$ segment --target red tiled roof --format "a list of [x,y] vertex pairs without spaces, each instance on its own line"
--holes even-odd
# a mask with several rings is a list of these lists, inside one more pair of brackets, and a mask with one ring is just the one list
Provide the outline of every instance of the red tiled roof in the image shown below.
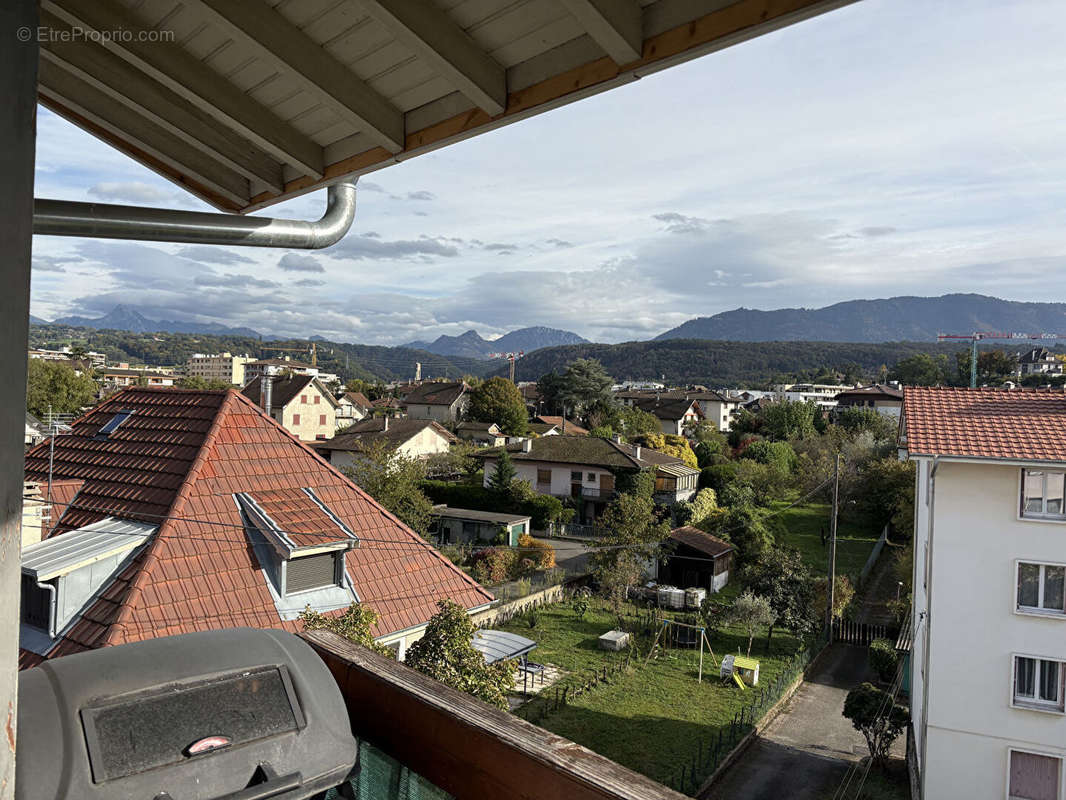
[[[560,433],[575,435],[588,435],[589,431],[570,420],[565,420],[562,416],[544,415],[540,415],[535,418],[535,420],[548,425],[552,425],[556,426]],[[564,422],[565,421],[565,432],[564,429]]]
[[464,382],[432,382],[419,385],[404,396],[404,403],[409,406],[415,404],[450,406],[464,394],[468,388]]
[[311,496],[301,489],[286,488],[270,490],[257,490],[249,494],[259,507],[298,548],[348,541],[350,537]]
[[[489,602],[493,597],[423,540],[238,392],[132,388],[115,395],[74,423],[74,434],[57,440],[56,477],[81,477],[86,483],[62,522],[65,530],[108,516],[162,523],[151,541],[68,630],[49,655],[54,656],[97,647],[198,630],[246,625],[299,630],[299,621],[282,621],[259,568],[233,495],[242,491],[280,503],[306,486],[360,539],[360,546],[346,554],[346,568],[361,599],[381,615],[373,634],[380,636],[424,623],[436,612],[436,600],[447,597],[469,608]],[[106,442],[92,439],[101,426],[122,408],[135,412]],[[285,510],[292,522],[314,526],[324,522],[303,505]],[[27,456],[28,476],[47,469],[47,450],[37,446]]]
[[672,530],[669,535],[670,538],[702,552],[714,558],[723,555],[736,549],[734,545],[718,537],[692,526],[684,526]]
[[900,444],[912,455],[931,455],[1033,461],[1066,462],[1066,395],[1062,390],[923,387],[906,387],[904,397]]
[[[52,532],[58,528],[61,517],[71,505],[84,484],[84,480],[77,479],[73,480],[53,480],[51,486],[51,494],[49,499],[52,504],[51,520],[52,526],[50,530],[44,533],[43,538],[47,538]],[[45,493],[49,491],[47,483],[42,488]]]

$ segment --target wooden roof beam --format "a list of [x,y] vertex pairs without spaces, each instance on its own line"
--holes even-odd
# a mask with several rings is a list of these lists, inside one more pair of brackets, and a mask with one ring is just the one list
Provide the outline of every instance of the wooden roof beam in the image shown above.
[[398,153],[404,149],[404,118],[403,113],[317,43],[279,13],[258,0],[190,0],[193,6],[206,10],[214,22],[232,35],[252,44],[267,62],[280,71],[293,74],[307,91],[336,112],[340,117],[391,153]]
[[[324,156],[322,147],[262,106],[206,65],[178,47],[138,40],[134,35],[127,40],[121,37],[102,37],[102,46],[197,107],[220,123],[278,160],[318,180],[324,176]],[[111,0],[42,0],[42,9],[53,13],[65,22],[88,31],[110,31],[143,27],[130,12]]]
[[[122,59],[101,47],[73,38],[65,42],[54,36],[42,42],[41,57],[56,64],[110,97],[243,176],[263,184],[275,193],[281,193],[284,185],[281,165],[257,148],[234,138],[231,132],[184,99],[140,72],[130,73]],[[61,20],[44,11],[40,22],[53,30],[70,29]]]
[[503,113],[506,106],[507,87],[505,69],[478,46],[474,40],[431,0],[358,0],[358,4],[389,30],[403,43],[478,107],[493,116]]
[[643,24],[642,9],[636,0],[559,0],[585,30],[588,35],[599,45],[616,64],[621,65],[641,59],[643,44]]
[[39,92],[43,97],[127,142],[173,172],[187,178],[239,207],[247,206],[250,196],[249,181],[206,155],[202,149],[190,145],[91,85],[52,60],[42,59],[39,65]]

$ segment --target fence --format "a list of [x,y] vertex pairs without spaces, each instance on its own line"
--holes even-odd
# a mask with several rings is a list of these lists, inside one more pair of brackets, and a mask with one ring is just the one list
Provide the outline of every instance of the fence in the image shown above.
[[573,674],[543,691],[519,709],[518,714],[528,721],[537,724],[566,705],[602,685],[609,685],[613,678],[628,671],[632,663],[632,649],[626,655],[607,665],[597,668],[589,668]]
[[899,635],[899,628],[880,624],[871,624],[854,622],[844,619],[836,619],[833,623],[833,640],[840,643],[867,646],[875,639],[883,638],[895,642]]
[[788,688],[800,677],[815,655],[820,652],[825,643],[824,639],[819,639],[813,645],[792,656],[783,669],[771,683],[759,689],[752,689],[752,701],[735,714],[729,725],[720,727],[715,735],[708,735],[708,739],[698,738],[689,765],[683,765],[678,775],[667,784],[683,793],[695,794],[706,778],[711,775],[762,717],[765,711],[778,702]]
[[887,523],[883,529],[881,535],[875,544],[858,578],[858,587],[862,587],[872,571],[886,543],[889,527]]

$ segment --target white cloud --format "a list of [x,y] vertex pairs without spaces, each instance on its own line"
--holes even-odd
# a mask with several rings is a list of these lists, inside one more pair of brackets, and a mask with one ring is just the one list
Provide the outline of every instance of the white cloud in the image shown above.
[[291,253],[285,253],[278,262],[278,267],[284,271],[309,272],[319,273],[326,272],[324,268],[314,256]]
[[159,203],[173,200],[175,192],[169,192],[146,183],[135,181],[125,182],[101,182],[92,186],[87,190],[90,195],[109,202],[120,201],[125,201],[137,203]]

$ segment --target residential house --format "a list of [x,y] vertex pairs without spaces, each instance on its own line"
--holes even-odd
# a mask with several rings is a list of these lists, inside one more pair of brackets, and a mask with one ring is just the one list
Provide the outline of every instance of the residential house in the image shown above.
[[649,398],[633,402],[633,406],[639,409],[652,414],[659,420],[663,434],[683,436],[687,426],[696,425],[705,418],[699,401],[686,398],[675,399],[659,398]]
[[473,443],[479,446],[492,447],[502,446],[507,443],[507,436],[496,423],[490,423],[474,421],[460,422],[456,429],[456,433],[459,438]]
[[96,379],[106,386],[122,388],[132,386],[168,387],[176,385],[176,379],[172,370],[166,370],[159,368],[130,368],[128,364],[124,363],[115,366],[107,366],[98,368],[95,373]]
[[[538,493],[573,498],[578,508],[578,522],[591,525],[615,495],[618,479],[646,469],[655,473],[657,503],[667,505],[689,499],[696,493],[699,471],[686,465],[678,458],[649,449],[601,438],[567,434],[530,439],[506,447],[517,473],[515,478],[529,482]],[[500,452],[491,450],[475,456],[483,460],[485,486],[489,486]]]
[[338,468],[351,468],[357,464],[360,452],[372,443],[385,442],[392,449],[409,458],[426,458],[434,454],[447,452],[457,438],[437,422],[430,420],[403,419],[384,416],[370,418],[354,424],[328,441],[314,443],[315,449],[324,458]]
[[[65,347],[59,350],[54,350],[35,348],[28,349],[28,357],[31,359],[37,359],[59,361],[73,361],[72,354],[72,349],[69,347]],[[93,368],[103,367],[106,363],[106,358],[105,354],[93,351],[87,351],[79,361],[83,361],[89,366]]]
[[372,401],[372,413],[380,413],[388,416],[397,417],[405,416],[404,411],[403,403],[395,397],[383,397],[376,400]]
[[734,545],[718,537],[692,526],[682,526],[671,531],[669,537],[673,547],[668,556],[659,562],[657,580],[661,583],[681,588],[702,588],[711,593],[719,592],[728,582],[733,567],[736,549]]
[[[588,435],[589,431],[562,416],[546,415],[539,415],[533,418],[534,425],[538,426],[532,429],[540,435],[544,435],[553,428],[556,433],[568,435]],[[549,426],[546,428],[540,428],[539,426]]]
[[899,443],[902,455],[917,463],[916,479],[912,630],[910,704],[922,798],[973,797],[1066,798],[1066,685],[1066,548],[1063,537],[1066,532],[1066,395],[1063,391],[909,387],[905,388]]
[[345,392],[337,398],[336,423],[338,431],[364,419],[373,412],[373,404],[362,392]]
[[197,377],[207,381],[218,381],[235,386],[240,387],[246,384],[245,366],[254,359],[247,355],[239,356],[226,352],[219,354],[205,354],[197,353],[188,358],[186,362],[185,373],[188,377]]
[[838,385],[803,383],[794,384],[782,384],[774,387],[776,399],[793,402],[812,402],[822,409],[827,410],[835,407],[837,395],[854,387],[846,385]]
[[1036,347],[1019,356],[1017,362],[1017,374],[1023,376],[1036,374],[1051,375],[1063,375],[1064,369],[1064,362],[1060,360],[1045,347]]
[[439,544],[500,544],[513,547],[518,547],[518,536],[531,533],[531,517],[527,516],[490,511],[454,508],[443,505],[436,505],[433,510]]
[[25,435],[24,442],[26,446],[30,446],[35,445],[47,438],[49,432],[46,425],[32,415],[27,412],[25,414]]
[[438,422],[455,422],[464,416],[469,403],[468,386],[461,382],[431,382],[420,384],[405,394],[403,402],[408,416],[413,419],[434,420]]
[[837,408],[867,408],[872,409],[883,415],[898,419],[901,412],[903,400],[903,390],[899,384],[877,384],[865,387],[858,387],[836,394]]
[[[721,431],[726,432],[730,429],[733,417],[744,403],[740,398],[734,397],[703,387],[680,390],[663,391],[627,390],[616,392],[614,396],[618,401],[630,406],[636,406],[649,410],[656,404],[672,401],[697,401],[704,420],[710,421]],[[666,423],[663,427],[663,433],[673,433],[677,428]]]
[[[358,599],[381,615],[372,633],[401,652],[422,633],[440,597],[448,597],[471,610],[485,607],[493,597],[238,391],[131,389],[114,396],[75,421],[72,434],[56,441],[55,474],[62,479],[84,479],[84,483],[47,538],[22,550],[21,666],[88,649],[192,631],[243,626],[301,630],[299,615],[307,606],[324,614],[344,609]],[[26,478],[42,483],[48,477],[49,455],[46,442],[26,455]]]
[[[302,441],[308,442],[325,440],[334,436],[337,430],[336,419],[337,400],[317,378],[310,375],[293,374],[283,377],[275,377],[271,379],[270,407],[267,413],[287,430]],[[254,378],[241,390],[244,395],[262,407],[266,407],[267,399],[262,378]]]
[[317,367],[285,357],[279,358],[262,359],[248,362],[244,365],[245,384],[265,375],[268,369],[272,369],[274,374],[290,373],[296,375],[307,375],[315,377],[319,377],[319,371]]

